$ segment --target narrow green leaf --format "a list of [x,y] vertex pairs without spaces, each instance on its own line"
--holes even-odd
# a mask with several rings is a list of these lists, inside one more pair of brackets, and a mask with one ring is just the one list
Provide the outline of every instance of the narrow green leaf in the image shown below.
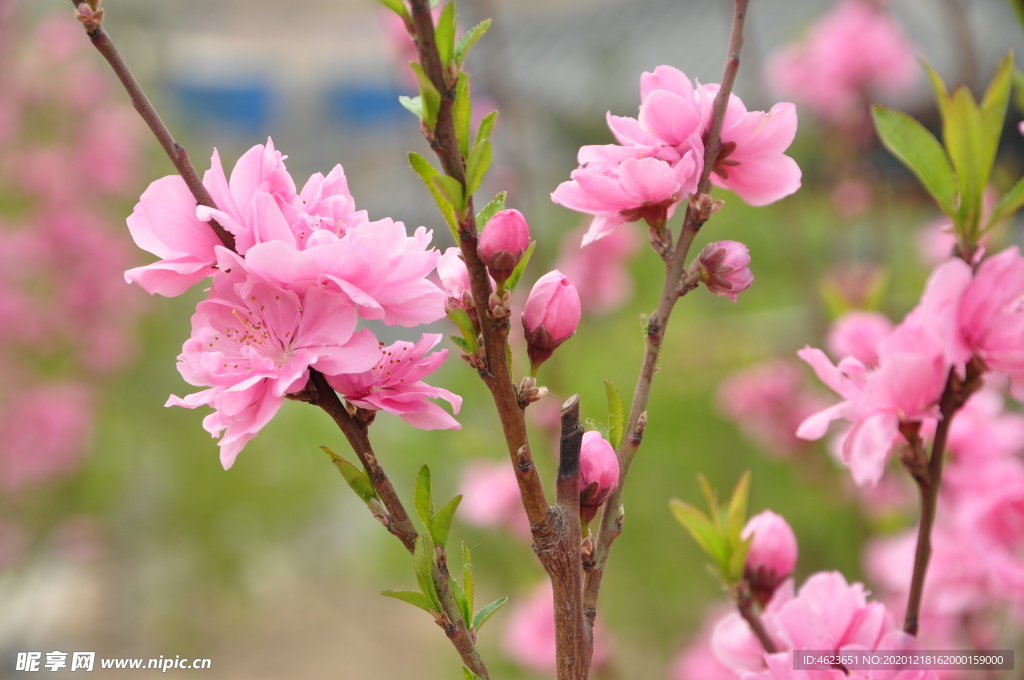
[[739,542],[734,548],[729,560],[728,568],[725,573],[728,583],[733,584],[740,582],[743,578],[746,559],[753,537],[752,536]]
[[414,114],[419,119],[423,118],[422,100],[420,96],[415,97],[399,96],[399,101],[402,106]]
[[941,77],[927,61],[920,59],[922,65],[928,76],[933,88],[940,113],[945,122],[951,102],[946,86]]
[[453,206],[444,196],[434,183],[433,178],[440,174],[427,160],[417,153],[410,152],[408,156],[411,166],[421,179],[434,199],[436,204],[449,227],[454,240],[458,244],[458,225]]
[[386,589],[379,592],[383,596],[403,601],[413,605],[428,612],[438,611],[433,609],[432,603],[429,597],[423,593],[411,591],[399,591]]
[[448,317],[459,329],[465,342],[466,349],[464,350],[472,354],[476,352],[478,348],[477,336],[478,334],[466,310],[461,308],[454,308],[448,313]]
[[[1024,73],[1020,69],[1015,67],[1013,74],[1013,94],[1014,106],[1018,114],[1024,114]],[[1024,11],[1024,3],[1021,3],[1022,11]]]
[[431,130],[435,127],[440,107],[441,95],[430,79],[425,73],[421,65],[414,61],[409,64],[416,77],[422,102],[423,121]]
[[[466,543],[462,541],[463,565],[463,591],[466,597],[468,611],[472,613],[474,606],[474,582],[470,550]],[[467,616],[467,625],[471,618]]]
[[402,18],[407,18],[408,15],[402,0],[377,0],[381,4],[394,12]]
[[463,674],[463,680],[482,680],[479,676],[474,673],[467,667],[463,666],[462,668]]
[[498,111],[492,111],[485,116],[478,129],[475,144],[479,144],[483,141],[488,140],[493,130],[498,115]]
[[476,349],[475,351],[464,338],[456,335],[448,335],[449,339],[462,351],[471,355],[476,353]]
[[981,111],[967,87],[960,86],[953,94],[947,117],[944,121],[944,139],[946,148],[956,173],[960,192],[959,218],[957,222],[961,232],[969,240],[976,238],[976,231],[981,211],[982,196],[992,169],[991,164],[986,165],[986,152]]
[[505,210],[505,203],[508,192],[502,191],[496,195],[493,199],[478,212],[476,216],[476,222],[479,231],[482,231],[493,216],[499,212]]
[[450,579],[449,584],[456,603],[463,621],[468,622],[472,620],[471,611],[468,607],[464,591],[457,579]]
[[375,488],[363,471],[345,459],[339,456],[328,447],[323,446],[319,447],[329,456],[332,462],[339,471],[348,485],[365,504],[374,498],[378,498]]
[[879,137],[888,150],[910,169],[937,203],[942,211],[950,215],[954,214],[957,191],[956,179],[948,157],[935,136],[916,120],[902,112],[874,105],[872,114]]
[[470,129],[472,114],[472,108],[469,83],[469,75],[463,71],[458,78],[456,89],[454,112],[454,123],[457,141],[462,157],[467,157],[469,153]]
[[726,547],[718,530],[710,519],[700,510],[678,499],[671,499],[670,507],[675,517],[690,534],[697,544],[716,565],[723,567],[727,558],[727,552]]
[[484,35],[491,25],[491,19],[486,19],[469,30],[458,42],[455,47],[454,56],[457,66],[461,66],[468,52],[477,41]]
[[533,241],[529,246],[516,266],[512,273],[506,281],[504,286],[507,291],[513,291],[520,281],[532,255],[536,245],[536,241]]
[[433,547],[427,534],[419,534],[414,550],[413,559],[414,570],[420,587],[423,594],[428,597],[433,607],[433,611],[441,612],[442,608],[433,582]]
[[616,450],[620,447],[623,440],[625,419],[622,398],[617,388],[613,382],[608,379],[604,380],[608,405],[608,419],[609,441]]
[[431,484],[431,476],[430,471],[427,465],[423,465],[420,469],[414,487],[414,506],[419,517],[427,531],[431,532],[435,513],[433,504]]
[[722,516],[721,516],[717,500],[717,495],[706,478],[702,474],[698,474],[698,480],[703,494],[707,503],[710,512],[709,515],[717,528],[721,529]]
[[467,161],[467,188],[466,193],[470,196],[474,194],[479,188],[491,163],[492,157],[492,150],[490,140],[478,141],[474,146]]
[[985,228],[986,230],[1003,220],[1011,216],[1024,205],[1024,177],[1021,177],[1001,198],[995,207]]
[[585,418],[583,422],[584,429],[588,431],[595,431],[601,434],[602,438],[609,440],[609,434],[606,424],[591,418]]
[[438,19],[435,30],[435,39],[439,55],[442,65],[448,65],[452,60],[455,44],[456,21],[455,12],[455,2],[448,2],[443,9]]
[[992,159],[988,162],[993,164],[1001,135],[1009,102],[1014,70],[1014,54],[1012,50],[1002,59],[981,103],[982,118],[986,143],[986,155]]
[[477,612],[473,619],[472,626],[472,631],[478,631],[487,620],[500,608],[508,601],[508,597],[503,597],[487,605]]
[[460,211],[465,207],[465,198],[462,185],[459,181],[447,175],[438,174],[433,179],[434,184],[445,198],[457,209]]
[[726,521],[726,534],[731,544],[735,547],[740,541],[740,536],[746,520],[750,486],[750,472],[745,470],[734,490],[727,510]]
[[455,512],[463,497],[462,495],[458,495],[453,498],[437,512],[434,518],[431,533],[433,539],[436,544],[444,547],[446,544]]

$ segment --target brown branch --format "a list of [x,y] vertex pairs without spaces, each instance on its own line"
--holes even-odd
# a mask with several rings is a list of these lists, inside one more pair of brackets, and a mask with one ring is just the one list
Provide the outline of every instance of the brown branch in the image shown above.
[[720,88],[713,102],[712,117],[705,145],[704,166],[694,202],[687,209],[679,241],[671,257],[666,263],[666,277],[658,309],[650,316],[646,338],[647,344],[625,431],[633,434],[624,440],[618,451],[620,470],[619,485],[606,504],[595,548],[595,567],[587,573],[584,589],[584,609],[591,624],[595,620],[600,587],[613,541],[621,530],[620,509],[624,485],[637,450],[642,439],[652,384],[666,328],[676,302],[680,296],[686,270],[685,263],[694,239],[710,214],[709,201],[701,201],[711,188],[710,175],[721,149],[720,137],[727,106],[740,62],[740,53],[743,42],[743,29],[749,0],[735,0],[733,21],[727,60]]
[[736,596],[737,607],[742,617],[748,624],[751,630],[759,640],[765,652],[769,654],[777,653],[777,649],[767,632],[756,609],[755,602],[748,585],[745,583],[740,586]]
[[[479,372],[491,393],[500,419],[510,457],[517,470],[517,479],[526,512],[532,526],[542,527],[548,521],[548,503],[534,463],[527,435],[523,408],[519,404],[506,357],[508,323],[496,321],[489,316],[487,303],[492,291],[486,267],[477,254],[478,233],[471,196],[465,209],[459,216],[459,246],[469,274],[471,289],[483,337],[485,368]],[[453,107],[455,94],[454,84],[449,82],[437,51],[429,0],[408,0],[419,58],[424,71],[442,96],[436,125],[428,138],[446,173],[466,186],[465,163],[458,146],[454,123]]]
[[911,469],[912,476],[918,484],[921,500],[921,509],[915,555],[904,625],[904,631],[911,635],[917,635],[926,574],[931,554],[931,534],[936,514],[938,494],[941,483],[948,434],[954,415],[980,386],[980,380],[984,370],[975,359],[967,364],[965,377],[962,381],[956,374],[956,369],[951,369],[939,403],[941,419],[937,425],[930,458],[925,471]]
[[[198,204],[213,208],[217,207],[192,164],[184,147],[175,141],[170,132],[151,103],[97,18],[97,20],[88,22],[84,21],[86,32],[93,45],[108,62],[129,96],[135,109],[150,128],[192,194]],[[210,220],[210,225],[226,247],[235,250],[235,237],[214,220]],[[71,0],[77,11],[80,6],[88,7],[87,3]]]

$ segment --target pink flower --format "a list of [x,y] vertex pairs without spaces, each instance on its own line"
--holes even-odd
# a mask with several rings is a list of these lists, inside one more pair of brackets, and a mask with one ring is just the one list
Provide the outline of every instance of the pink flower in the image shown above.
[[735,303],[739,293],[749,288],[754,279],[749,269],[750,257],[748,249],[744,244],[733,241],[721,241],[708,244],[699,255],[697,260],[700,273],[700,279],[712,293],[728,297]]
[[717,659],[711,647],[711,638],[712,632],[717,624],[724,616],[720,608],[714,607],[706,616],[702,631],[688,646],[677,655],[671,665],[669,676],[670,680],[737,680],[737,673]]
[[[511,608],[503,639],[503,649],[516,663],[536,673],[554,676],[556,671],[556,646],[553,595],[550,582],[546,581],[535,589],[527,599],[516,602]],[[592,662],[592,669],[598,669],[610,658],[612,642],[599,620],[594,627],[594,638]]]
[[[801,170],[794,160],[783,153],[790,145],[795,137],[797,122],[796,108],[790,103],[778,103],[768,112],[748,111],[739,98],[731,93],[727,106],[721,136],[721,150],[710,177],[714,184],[733,191],[748,204],[754,206],[767,205],[796,192],[801,186]],[[716,83],[703,87],[708,108],[720,88]]]
[[746,560],[744,575],[762,606],[768,602],[778,585],[790,576],[796,564],[798,551],[797,542],[794,532],[782,517],[770,511],[766,510],[748,520],[741,535],[743,539],[753,537]]
[[329,375],[363,371],[373,366],[377,357],[375,337],[367,330],[356,332],[356,311],[343,297],[313,286],[302,295],[229,266],[235,254],[219,247],[222,265],[208,299],[200,303],[192,320],[192,337],[184,344],[178,367],[187,383],[210,388],[183,398],[172,396],[166,404],[192,408],[207,404],[216,410],[204,419],[204,428],[220,440],[221,462],[228,470],[241,450],[278,411],[287,393],[301,390],[308,381],[310,367]]
[[[696,191],[700,165],[694,153],[690,152],[673,166],[656,158],[631,156],[616,162],[605,159],[591,163],[572,172],[570,181],[561,183],[551,195],[552,201],[576,211],[596,215],[583,241],[584,246],[611,233],[620,224],[644,219],[652,226],[662,225],[678,203],[689,194]],[[584,156],[585,146],[580,152],[582,164]]]
[[593,519],[598,509],[614,491],[618,484],[619,466],[614,448],[598,431],[587,431],[583,436],[580,458],[580,468],[581,514],[585,523]]
[[845,314],[832,324],[826,339],[826,346],[833,357],[839,359],[849,356],[856,359],[866,366],[871,367],[877,363],[877,346],[894,331],[894,325],[883,313],[855,310]]
[[489,221],[479,236],[478,251],[481,258],[496,281],[503,283],[511,274],[531,243],[529,226],[521,213],[513,209],[497,212]]
[[517,537],[526,540],[530,540],[531,534],[529,522],[522,504],[518,484],[513,470],[508,461],[501,462],[479,461],[471,461],[463,469],[459,486],[463,499],[459,507],[459,517],[468,524],[480,527],[488,527],[504,526]]
[[780,94],[799,100],[821,117],[838,122],[857,114],[870,102],[876,91],[897,94],[911,85],[918,70],[914,47],[908,40],[899,24],[873,3],[862,0],[843,0],[827,15],[811,26],[802,42],[784,49],[772,56],[766,68],[767,79]]
[[821,398],[807,387],[800,365],[784,359],[775,359],[733,373],[720,384],[716,400],[719,411],[735,423],[744,435],[777,456],[789,456],[806,443],[795,435],[798,427],[807,417],[825,407]]
[[531,290],[524,309],[523,321],[531,364],[534,372],[542,363],[548,359],[556,348],[575,333],[581,318],[581,310],[579,296],[573,284],[557,269],[539,278]]
[[416,344],[402,340],[386,347],[381,342],[377,360],[369,370],[359,373],[332,374],[325,370],[329,383],[352,404],[370,410],[381,410],[398,415],[408,424],[423,430],[444,429],[457,429],[461,427],[450,414],[426,399],[440,398],[448,401],[457,414],[463,399],[447,390],[434,387],[422,382],[422,378],[438,369],[447,356],[447,350],[442,350],[427,357],[426,353],[441,340],[441,334],[424,334]]
[[576,282],[583,311],[597,315],[606,314],[616,309],[629,299],[633,289],[633,283],[627,268],[628,260],[639,250],[640,238],[636,231],[627,229],[616,230],[604,238],[593,242],[585,249],[580,247],[585,228],[575,231],[564,240],[557,266],[569,279]]

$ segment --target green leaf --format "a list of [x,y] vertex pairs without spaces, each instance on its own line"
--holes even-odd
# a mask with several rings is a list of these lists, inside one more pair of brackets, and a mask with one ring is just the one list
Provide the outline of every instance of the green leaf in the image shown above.
[[329,456],[332,462],[339,471],[348,485],[360,498],[365,504],[374,498],[379,497],[372,483],[367,477],[363,471],[335,453],[328,446],[319,447]]
[[402,106],[414,114],[419,119],[423,118],[422,98],[418,96],[417,97],[399,96],[399,101]]
[[381,4],[391,10],[404,19],[408,19],[409,17],[404,4],[401,0],[378,0]]
[[414,506],[421,521],[428,532],[432,531],[433,522],[435,513],[432,499],[431,478],[431,474],[428,465],[423,465],[420,469],[414,487]]
[[482,680],[479,676],[474,673],[467,667],[463,666],[462,668],[463,674],[463,680]]
[[465,197],[462,184],[457,180],[447,175],[438,174],[433,178],[433,182],[444,198],[448,200],[452,205],[460,211],[465,207]]
[[456,21],[455,12],[455,2],[449,2],[443,9],[438,19],[435,30],[435,39],[439,55],[442,65],[447,66],[452,60],[455,44]]
[[710,511],[710,517],[718,529],[722,529],[722,516],[720,512],[717,500],[717,495],[705,477],[700,473],[697,478]]
[[411,591],[399,591],[388,589],[380,591],[381,595],[406,602],[426,611],[432,613],[439,610],[433,609],[432,603],[429,597],[423,593]]
[[921,63],[926,72],[933,87],[941,117],[945,120],[947,116],[948,109],[951,103],[947,88],[941,77],[927,61],[920,59]]
[[472,196],[479,188],[491,163],[492,157],[491,141],[485,139],[476,143],[473,148],[467,161],[467,188],[466,192],[468,196]]
[[409,64],[416,77],[422,102],[422,108],[423,114],[421,120],[431,129],[435,128],[440,107],[441,95],[418,62],[413,61]]
[[753,537],[752,536],[739,542],[734,548],[729,560],[728,567],[725,571],[725,574],[729,583],[739,583],[743,578],[744,570],[746,559]]
[[435,543],[443,547],[446,545],[451,525],[455,512],[463,497],[462,495],[458,495],[453,498],[437,512],[434,518],[431,531],[431,535]]
[[[474,606],[474,582],[470,550],[466,543],[462,541],[463,565],[463,584],[462,588],[466,598],[468,612],[472,613]],[[471,617],[467,615],[466,620],[468,626]]]
[[712,521],[700,510],[678,499],[671,499],[670,507],[675,517],[691,535],[701,549],[720,567],[724,567],[728,556],[726,547],[718,530]]
[[487,605],[477,612],[473,619],[472,626],[472,631],[478,631],[487,620],[500,608],[508,601],[508,597],[503,597]]
[[953,94],[947,117],[944,121],[944,136],[945,146],[957,175],[960,193],[959,219],[957,223],[960,232],[969,242],[976,238],[976,231],[981,211],[982,196],[992,169],[991,162],[986,163],[986,145],[981,111],[967,87],[959,87]]
[[462,351],[471,355],[476,353],[476,350],[472,349],[468,342],[462,337],[455,335],[448,335],[449,339]]
[[1012,49],[1002,60],[986,92],[981,104],[981,109],[986,145],[986,157],[990,159],[988,163],[993,164],[1001,135],[1009,102],[1014,70],[1014,55]]
[[[1020,69],[1015,67],[1013,74],[1013,92],[1014,106],[1018,114],[1024,114],[1024,73]],[[1024,12],[1024,2],[1020,6]]]
[[427,534],[420,534],[417,538],[413,556],[413,563],[418,583],[423,594],[428,597],[433,607],[433,611],[441,612],[442,608],[433,582],[433,547]]
[[624,416],[623,403],[619,391],[613,382],[606,379],[604,381],[608,406],[608,427],[609,441],[616,450],[621,446],[623,440],[624,428]]
[[448,318],[459,328],[466,346],[464,350],[471,354],[476,353],[478,346],[477,338],[478,333],[472,322],[466,310],[461,308],[453,308],[448,314]]
[[477,41],[484,35],[491,25],[491,19],[486,19],[469,30],[458,42],[455,47],[454,54],[456,65],[460,68],[468,52]]
[[746,471],[741,477],[734,490],[727,510],[726,521],[726,535],[733,546],[739,545],[742,530],[746,522],[747,511],[750,487],[750,472]]
[[609,434],[606,424],[591,418],[586,418],[583,422],[584,429],[588,431],[595,431],[601,434],[602,438],[609,440]]
[[955,213],[955,201],[957,193],[956,179],[948,157],[935,136],[916,120],[902,112],[880,106],[873,106],[872,114],[879,137],[888,150],[913,172],[944,213],[951,215]]
[[471,610],[468,606],[463,588],[459,583],[457,579],[450,579],[449,584],[454,598],[457,605],[463,621],[467,622],[471,621]]
[[1011,216],[1024,205],[1024,177],[1022,177],[1001,198],[995,207],[985,228],[986,230],[1003,220]]
[[476,221],[479,231],[482,231],[493,216],[499,212],[505,210],[505,204],[507,193],[504,191],[499,193],[486,205],[476,214]]
[[456,137],[462,158],[468,157],[469,149],[470,126],[472,114],[472,108],[469,84],[469,75],[464,72],[459,74],[456,86],[455,103],[453,115]]
[[440,174],[427,160],[417,153],[410,152],[408,156],[411,167],[419,176],[434,199],[436,204],[449,227],[455,242],[459,243],[458,232],[458,224],[453,207],[435,185],[433,179]]
[[498,111],[492,111],[485,116],[478,129],[475,144],[479,144],[483,141],[488,140],[492,132],[498,115]]
[[532,241],[529,246],[505,283],[504,288],[509,291],[513,291],[521,279],[534,250],[536,245],[536,241]]

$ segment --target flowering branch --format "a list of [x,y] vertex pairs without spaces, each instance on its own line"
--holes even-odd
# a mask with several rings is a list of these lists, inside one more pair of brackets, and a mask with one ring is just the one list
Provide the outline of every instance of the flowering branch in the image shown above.
[[722,149],[720,138],[728,102],[739,66],[744,24],[749,0],[735,0],[734,14],[727,61],[720,89],[714,100],[710,128],[705,144],[704,166],[695,196],[687,208],[680,238],[671,256],[666,258],[666,277],[658,309],[650,315],[646,336],[647,346],[625,431],[632,434],[625,438],[618,452],[620,470],[619,485],[606,504],[595,548],[594,568],[587,573],[584,589],[584,611],[591,626],[595,618],[600,586],[612,543],[621,530],[620,510],[623,488],[632,462],[641,441],[646,423],[646,409],[665,331],[675,303],[687,288],[685,284],[687,255],[697,234],[714,210],[714,205],[707,193],[711,187],[710,175]]
[[755,607],[755,600],[748,585],[744,583],[737,594],[737,605],[739,612],[759,641],[767,654],[775,654],[778,650],[768,634]]
[[[198,204],[213,208],[217,207],[191,162],[185,148],[174,139],[102,26],[103,10],[99,8],[100,0],[94,0],[90,3],[71,0],[76,9],[76,17],[83,25],[93,45],[108,62],[127,92],[136,110],[149,127],[189,189]],[[234,237],[212,218],[209,223],[217,235],[227,248],[234,250]]]
[[[935,518],[939,489],[941,482],[948,433],[955,414],[981,385],[982,370],[975,360],[967,364],[966,376],[960,379],[955,369],[951,369],[947,382],[939,403],[941,419],[937,425],[930,458],[926,467],[904,463],[918,484],[921,500],[921,511],[913,569],[903,630],[910,635],[917,635],[925,579],[931,554],[931,533]],[[920,451],[920,445],[911,443]]]

